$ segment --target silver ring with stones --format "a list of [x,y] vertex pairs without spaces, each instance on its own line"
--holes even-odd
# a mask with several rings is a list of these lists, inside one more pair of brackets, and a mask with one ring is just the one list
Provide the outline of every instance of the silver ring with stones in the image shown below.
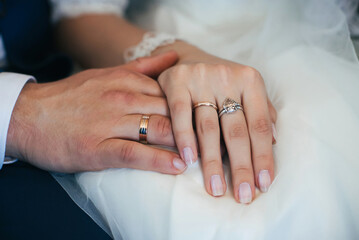
[[239,110],[243,111],[244,112],[243,106],[241,104],[230,98],[226,98],[222,106],[223,107],[220,111],[218,115],[220,119],[221,115],[233,113]]

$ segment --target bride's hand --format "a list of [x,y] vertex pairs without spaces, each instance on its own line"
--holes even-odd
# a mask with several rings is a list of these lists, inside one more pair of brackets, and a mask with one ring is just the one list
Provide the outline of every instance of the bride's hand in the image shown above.
[[[267,191],[273,179],[273,164],[272,141],[274,141],[275,131],[274,125],[276,118],[276,112],[268,98],[264,82],[259,72],[253,68],[218,58],[205,53],[197,49],[181,57],[179,62],[174,66],[164,71],[159,78],[159,82],[166,96],[169,105],[175,139],[182,158],[189,164],[196,161],[198,154],[196,137],[192,122],[192,116],[194,113],[197,136],[201,155],[206,191],[214,196],[222,196],[226,190],[226,184],[223,171],[220,147],[220,136],[222,132],[229,156],[235,200],[242,203],[250,203],[255,195],[255,185],[263,192]],[[193,106],[199,103],[213,103],[220,111],[227,97],[243,105],[243,111],[238,110],[233,113],[225,113],[220,117],[214,107],[208,106],[200,106],[193,110]]]

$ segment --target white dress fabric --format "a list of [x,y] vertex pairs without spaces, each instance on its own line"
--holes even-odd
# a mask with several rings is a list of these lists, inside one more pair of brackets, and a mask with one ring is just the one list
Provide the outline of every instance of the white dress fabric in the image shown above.
[[[204,0],[164,0],[160,1],[148,1],[147,7],[130,9],[130,17],[139,25],[148,29],[174,34],[215,55],[257,68],[264,77],[269,95],[278,113],[277,127],[278,133],[277,144],[273,146],[275,158],[275,178],[268,192],[264,194],[258,192],[252,204],[244,205],[235,202],[230,186],[224,197],[214,198],[206,193],[200,164],[193,165],[182,175],[174,176],[129,169],[112,169],[104,171],[80,173],[75,175],[76,184],[88,198],[81,198],[69,184],[63,184],[71,176],[56,176],[59,181],[76,201],[116,239],[145,240],[223,239],[359,239],[359,64],[351,42],[345,17],[333,0],[270,0],[230,0],[226,1]],[[98,210],[97,216],[89,207],[89,202]],[[230,179],[227,164],[224,164],[228,181]]]

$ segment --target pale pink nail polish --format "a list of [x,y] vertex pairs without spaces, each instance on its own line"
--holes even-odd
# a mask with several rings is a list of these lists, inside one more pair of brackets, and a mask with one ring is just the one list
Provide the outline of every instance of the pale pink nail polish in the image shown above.
[[259,177],[258,177],[260,188],[261,191],[263,192],[267,192],[271,183],[271,178],[268,170],[261,170],[259,173]]
[[183,171],[187,166],[182,160],[178,158],[174,158],[173,160],[173,164],[175,168],[181,171]]
[[275,144],[277,141],[277,131],[274,123],[272,123],[272,132]]
[[241,183],[239,187],[239,198],[241,203],[246,204],[251,202],[252,200],[252,193],[251,188],[249,183],[245,182],[243,183]]
[[184,159],[187,165],[189,165],[193,164],[194,160],[194,155],[192,149],[190,147],[186,147],[183,149],[183,153]]
[[211,187],[213,195],[214,196],[220,196],[224,194],[224,190],[222,181],[220,176],[218,175],[212,175],[211,178]]

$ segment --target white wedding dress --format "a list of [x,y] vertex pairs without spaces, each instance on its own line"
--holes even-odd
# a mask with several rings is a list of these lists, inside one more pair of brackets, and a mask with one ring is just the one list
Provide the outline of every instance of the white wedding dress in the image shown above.
[[[230,186],[224,197],[214,198],[207,194],[204,188],[200,164],[192,165],[183,175],[175,176],[129,169],[114,169],[98,172],[87,172],[74,175],[54,175],[78,204],[94,218],[104,229],[116,239],[145,240],[230,239],[359,239],[359,64],[352,45],[344,15],[332,0],[230,0],[226,1],[204,0],[160,0],[154,1],[131,2],[129,6],[129,17],[139,25],[150,30],[171,33],[215,55],[257,68],[264,77],[269,95],[278,113],[277,129],[278,133],[277,144],[273,146],[275,157],[275,179],[269,191],[263,195],[258,190],[256,198],[249,206],[235,203]],[[228,179],[228,168],[225,164]]]

